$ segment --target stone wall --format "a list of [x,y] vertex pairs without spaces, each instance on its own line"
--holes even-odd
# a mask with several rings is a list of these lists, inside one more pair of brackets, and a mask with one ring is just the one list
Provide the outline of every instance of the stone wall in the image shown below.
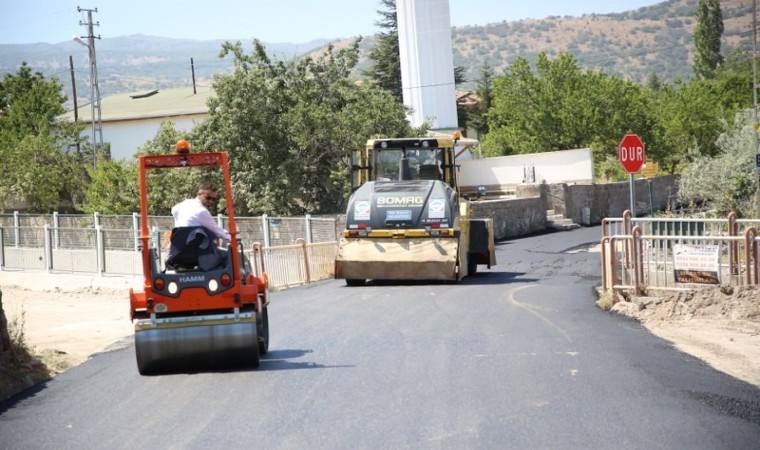
[[[547,227],[546,212],[551,209],[581,225],[599,224],[606,217],[622,217],[625,210],[630,209],[629,181],[603,184],[535,184],[517,185],[516,198],[472,201],[472,205],[474,217],[490,217],[494,219],[495,238],[499,240],[543,231]],[[678,191],[678,176],[655,177],[650,181],[643,179],[635,181],[636,197],[636,216],[649,216],[650,208],[654,211],[660,211],[670,208],[676,203]]]
[[544,205],[544,200],[540,197],[529,197],[500,200],[482,200],[472,202],[473,217],[489,217],[493,219],[494,225],[494,235],[497,240],[530,234],[545,230],[547,225],[546,209]]

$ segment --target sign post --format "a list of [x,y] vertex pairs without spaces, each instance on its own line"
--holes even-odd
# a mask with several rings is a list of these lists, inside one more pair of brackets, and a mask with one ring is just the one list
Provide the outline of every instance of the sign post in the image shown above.
[[636,218],[635,197],[634,174],[640,170],[646,159],[645,151],[645,147],[643,142],[637,134],[626,134],[621,141],[618,147],[618,160],[629,175],[631,214]]

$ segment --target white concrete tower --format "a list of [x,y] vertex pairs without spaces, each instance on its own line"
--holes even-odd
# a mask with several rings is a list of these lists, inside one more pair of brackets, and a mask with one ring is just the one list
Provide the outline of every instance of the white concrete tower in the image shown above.
[[402,86],[404,104],[414,109],[413,113],[408,118],[413,127],[420,126],[426,119],[432,123],[432,130],[450,130],[458,128],[456,105],[449,5],[448,0],[396,0]]

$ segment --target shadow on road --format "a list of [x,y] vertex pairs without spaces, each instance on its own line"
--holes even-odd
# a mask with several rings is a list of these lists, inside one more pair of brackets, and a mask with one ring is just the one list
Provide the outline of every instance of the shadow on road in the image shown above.
[[527,273],[521,272],[488,272],[484,271],[464,278],[460,283],[464,285],[494,285],[516,283],[531,283],[538,282],[538,279],[534,278],[526,278]]
[[[488,271],[484,268],[483,271],[466,277],[462,280],[458,282],[449,280],[368,280],[363,286],[416,286],[456,284],[469,285],[493,285],[515,283],[528,283],[537,282],[538,280],[534,278],[522,278],[527,274],[523,272],[506,272]],[[361,288],[362,286],[350,286],[344,285],[343,288]]]
[[299,350],[276,350],[270,351],[261,359],[260,366],[256,371],[272,371],[289,370],[312,369],[350,368],[355,367],[354,365],[324,365],[308,361],[300,362],[290,361],[290,359],[298,358],[307,354],[312,353],[312,350]]

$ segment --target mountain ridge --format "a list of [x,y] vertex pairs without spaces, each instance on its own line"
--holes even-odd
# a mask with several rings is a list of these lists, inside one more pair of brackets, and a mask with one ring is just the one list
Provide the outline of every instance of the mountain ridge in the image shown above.
[[[487,24],[452,27],[452,45],[455,65],[464,67],[467,81],[460,89],[473,89],[484,63],[488,63],[498,76],[519,56],[534,62],[537,55],[543,51],[553,58],[561,52],[573,53],[581,68],[602,71],[642,83],[653,73],[666,82],[692,77],[691,63],[694,52],[692,33],[696,22],[695,13],[698,0],[668,0],[656,4],[621,13],[601,14],[587,14],[579,17],[551,16],[541,19],[504,20]],[[223,41],[239,41],[247,51],[252,47],[252,40],[233,39],[201,40],[160,37],[140,34],[96,40],[98,74],[101,96],[118,93],[186,86],[191,86],[194,78],[197,85],[210,85],[214,74],[231,72],[232,58],[218,58]],[[47,77],[57,76],[64,86],[64,93],[70,98],[72,90],[69,54],[72,58],[79,98],[89,96],[89,65],[87,49],[73,40],[54,44],[43,43],[25,44],[0,44],[0,72],[15,73],[23,61]],[[724,19],[723,49],[740,48],[751,51],[752,2],[748,0],[721,0],[721,7]],[[330,43],[340,48],[350,44],[356,37],[336,40],[318,39],[303,43],[264,43],[270,56],[281,59],[292,59],[321,52]],[[362,56],[355,74],[359,77],[362,69],[369,65],[366,55],[374,42],[374,36],[365,36],[360,44]]]

